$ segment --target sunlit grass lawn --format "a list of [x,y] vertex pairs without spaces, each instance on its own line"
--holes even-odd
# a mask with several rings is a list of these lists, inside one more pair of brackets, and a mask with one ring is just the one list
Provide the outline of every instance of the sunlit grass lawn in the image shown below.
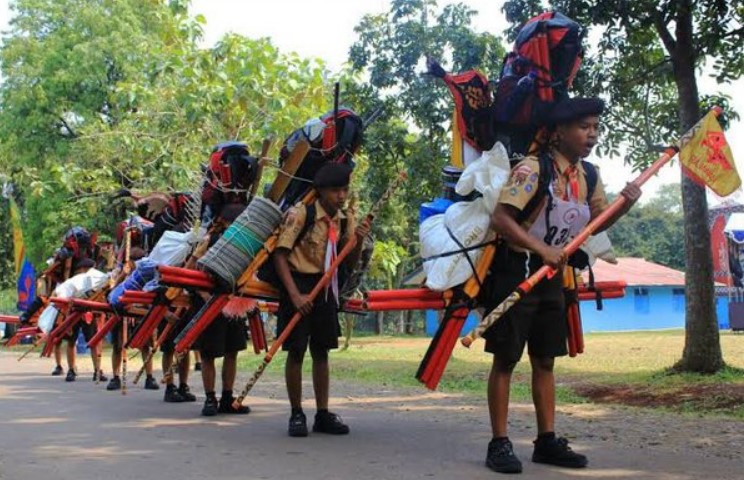
[[[744,386],[744,376],[739,369],[744,369],[744,335],[722,331],[721,342],[725,361],[731,367],[716,375],[669,375],[665,373],[681,356],[684,343],[684,331],[679,330],[617,333],[594,333],[585,335],[585,353],[575,358],[564,357],[556,361],[556,372],[558,400],[565,403],[586,401],[574,392],[576,385],[627,385],[653,389],[654,392],[670,392],[692,385],[724,384]],[[350,349],[331,353],[332,378],[351,380],[379,386],[418,387],[425,388],[413,377],[430,342],[429,338],[372,336],[353,338]],[[489,354],[483,352],[483,343],[479,341],[469,349],[457,345],[439,386],[442,391],[484,395],[491,358]],[[531,372],[526,354],[515,370],[512,395],[513,400],[528,400],[530,396],[529,382]],[[281,353],[274,360],[269,370],[278,375],[285,361]],[[258,363],[258,359],[242,356],[241,368],[253,369]],[[744,406],[734,411],[722,412],[744,417]]]

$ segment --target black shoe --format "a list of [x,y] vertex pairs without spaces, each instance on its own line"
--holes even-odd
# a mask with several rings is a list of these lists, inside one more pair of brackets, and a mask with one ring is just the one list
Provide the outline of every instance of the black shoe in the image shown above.
[[185,402],[195,402],[196,400],[196,396],[192,393],[191,392],[189,386],[186,384],[181,384],[178,388],[178,392]]
[[121,380],[119,376],[114,376],[109,382],[106,388],[109,391],[121,390]]
[[294,413],[290,416],[288,428],[288,433],[290,437],[308,437],[308,431],[305,413],[300,412],[296,412],[298,413]]
[[218,410],[219,413],[230,414],[247,414],[251,411],[250,407],[241,404],[236,409],[233,405],[235,398],[231,396],[227,397],[223,396],[220,400]]
[[181,403],[187,401],[180,393],[176,386],[172,384],[167,384],[164,395],[164,401],[170,403]]
[[550,438],[540,438],[534,441],[534,449],[532,458],[532,462],[552,465],[569,468],[585,468],[588,464],[587,457],[572,451],[568,444],[568,440],[562,437],[552,437]]
[[76,380],[77,374],[73,369],[70,369],[67,373],[65,380],[67,382],[73,382]]
[[154,377],[150,376],[148,376],[145,381],[145,383],[144,388],[148,390],[159,390],[160,387]]
[[102,370],[98,370],[100,371],[96,374],[96,373],[93,374],[93,378],[92,379],[94,382],[99,381],[106,381],[109,379],[103,374]]
[[53,376],[61,376],[64,371],[62,366],[61,365],[57,365],[51,374]]
[[213,416],[217,415],[219,406],[216,397],[207,397],[204,404],[201,414],[204,416]]
[[492,439],[489,443],[485,465],[492,470],[499,473],[522,473],[522,464],[513,451],[513,446],[508,438],[501,438],[499,439]]
[[200,371],[202,370],[202,366],[201,362],[196,362],[194,366],[194,370],[196,371]]
[[326,433],[336,435],[344,435],[349,434],[350,430],[348,426],[344,424],[339,415],[326,411],[320,411],[316,413],[313,428],[313,432]]

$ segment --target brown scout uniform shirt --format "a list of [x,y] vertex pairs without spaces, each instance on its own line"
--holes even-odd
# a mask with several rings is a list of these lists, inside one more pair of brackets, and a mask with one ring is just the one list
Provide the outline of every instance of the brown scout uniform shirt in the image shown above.
[[[322,219],[329,214],[324,210],[319,201],[315,201],[316,212],[314,224],[310,226],[302,239],[295,245],[298,236],[304,227],[307,213],[305,205],[300,203],[289,209],[283,221],[276,248],[284,248],[290,250],[288,261],[291,271],[308,274],[314,274],[323,273],[328,239],[328,224]],[[335,224],[337,230],[341,236],[341,218],[347,218],[346,227],[343,237],[339,238],[338,247],[338,252],[354,232],[357,227],[353,213],[349,211],[344,212],[338,211],[332,220]]]
[[[538,190],[538,181],[540,173],[540,167],[539,160],[534,157],[527,157],[512,169],[510,177],[500,192],[499,203],[510,205],[522,211]],[[578,197],[579,203],[588,203],[592,220],[608,207],[608,202],[597,166],[597,183],[591,199],[587,202],[587,195],[588,191],[585,171],[580,161],[577,165],[579,190]],[[568,174],[566,170],[570,165],[569,160],[558,152],[553,152],[555,173],[553,183],[553,195],[561,199],[568,184]],[[548,199],[547,194],[533,212],[521,225],[524,229],[528,231],[544,207]],[[514,250],[525,251],[524,249],[510,245]]]

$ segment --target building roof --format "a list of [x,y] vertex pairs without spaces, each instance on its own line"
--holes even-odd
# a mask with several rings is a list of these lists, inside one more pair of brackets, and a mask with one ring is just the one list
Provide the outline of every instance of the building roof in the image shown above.
[[[664,286],[685,287],[685,273],[641,258],[625,257],[619,257],[615,266],[604,261],[598,261],[592,266],[596,281],[615,281],[624,280],[628,286]],[[588,272],[583,272],[584,281],[588,281]]]

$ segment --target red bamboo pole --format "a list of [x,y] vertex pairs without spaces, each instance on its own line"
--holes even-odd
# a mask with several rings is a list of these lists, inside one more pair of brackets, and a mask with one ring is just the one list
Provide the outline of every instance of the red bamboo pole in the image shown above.
[[166,285],[182,287],[194,287],[207,290],[213,290],[215,286],[214,282],[195,278],[189,278],[172,276],[163,274],[160,279],[161,282]]
[[367,301],[384,301],[407,300],[442,300],[447,292],[440,292],[427,289],[400,289],[398,290],[374,290],[366,292],[364,296]]
[[123,318],[115,314],[111,314],[109,318],[89,342],[88,342],[87,346],[92,349],[96,347],[105,337]]
[[[601,299],[610,299],[623,298],[625,295],[625,290],[609,290],[605,291],[601,291]],[[590,291],[592,292],[581,292],[577,295],[580,301],[590,301],[596,300],[597,296],[597,292]]]
[[194,324],[177,344],[175,349],[177,353],[183,353],[188,351],[190,347],[198,338],[203,332],[220,313],[229,300],[229,295],[222,295],[214,296],[206,306],[207,308],[195,324]]
[[571,306],[574,311],[574,323],[575,335],[576,341],[577,353],[582,354],[584,353],[584,345],[583,330],[581,322],[581,316],[579,307],[578,303]]
[[148,312],[142,322],[136,334],[132,336],[130,343],[131,348],[141,349],[149,339],[155,329],[160,323],[167,313],[168,307],[167,305],[153,305]]
[[112,307],[107,303],[88,300],[82,299],[72,299],[71,303],[73,308],[77,309],[97,311],[101,312],[104,311],[112,311]]
[[440,299],[441,300],[415,300],[383,301],[368,301],[363,303],[362,308],[368,311],[389,311],[412,310],[440,310],[446,307],[445,301]]
[[573,310],[570,306],[566,314],[567,335],[567,341],[568,353],[570,357],[576,357],[577,353],[576,339],[575,334],[575,323],[573,319]]
[[453,320],[446,333],[446,337],[442,339],[441,346],[438,353],[429,365],[428,374],[428,378],[424,379],[425,386],[431,390],[435,389],[444,372],[452,351],[462,328],[468,316],[469,310],[465,308],[454,311]]
[[204,272],[185,268],[161,265],[157,267],[160,274],[178,278],[186,278],[204,281],[213,283],[212,277],[208,274]]

